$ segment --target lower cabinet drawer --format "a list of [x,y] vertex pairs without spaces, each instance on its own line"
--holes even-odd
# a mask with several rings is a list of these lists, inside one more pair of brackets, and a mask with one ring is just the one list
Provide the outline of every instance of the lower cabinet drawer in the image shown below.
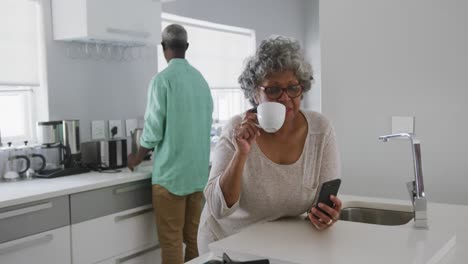
[[0,244],[0,263],[11,264],[41,263],[54,264],[71,264],[70,233],[70,226],[64,227],[44,232]]
[[153,245],[155,246],[146,247],[138,250],[134,250],[125,254],[97,263],[98,264],[162,264],[161,257],[161,251],[158,245]]
[[153,210],[151,205],[146,205],[124,211],[110,215],[71,225],[72,241],[72,255],[74,264],[86,264],[99,262],[148,245],[156,245],[158,242]]
[[70,195],[71,221],[72,224],[76,224],[101,217],[117,213],[122,211],[127,210],[152,203],[152,187],[150,179],[121,184],[104,188],[88,191]]
[[6,242],[19,239],[21,238],[67,226],[70,224],[69,196],[61,196],[57,197],[13,206],[0,209],[0,244]]

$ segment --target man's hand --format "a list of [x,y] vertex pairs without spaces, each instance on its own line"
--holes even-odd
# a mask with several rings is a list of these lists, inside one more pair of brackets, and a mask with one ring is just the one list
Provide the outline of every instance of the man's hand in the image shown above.
[[132,171],[133,171],[135,167],[139,165],[144,159],[144,158],[150,151],[151,150],[140,146],[140,147],[137,153],[128,155],[127,160],[127,167]]
[[141,160],[138,160],[137,155],[131,154],[129,156],[128,154],[127,161],[127,167],[132,171],[133,171],[135,167],[139,165],[141,162]]

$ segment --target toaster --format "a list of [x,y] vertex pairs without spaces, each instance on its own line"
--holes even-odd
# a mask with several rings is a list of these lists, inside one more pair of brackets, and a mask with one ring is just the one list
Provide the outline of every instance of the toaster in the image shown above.
[[127,139],[110,139],[108,140],[90,141],[81,143],[81,156],[82,164],[87,167],[91,169],[101,170],[122,168],[127,166]]

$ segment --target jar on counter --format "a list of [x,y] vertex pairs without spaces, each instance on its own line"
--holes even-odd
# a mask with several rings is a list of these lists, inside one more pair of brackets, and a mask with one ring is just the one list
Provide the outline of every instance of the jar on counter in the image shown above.
[[0,151],[0,175],[3,181],[14,181],[19,179],[21,175],[23,175],[27,172],[30,167],[30,162],[29,158],[25,155],[23,150],[16,148],[11,146],[11,142],[9,142],[7,147],[2,148]]
[[18,148],[21,152],[21,154],[25,155],[30,161],[30,168],[25,172],[24,176],[29,179],[33,177],[36,172],[39,172],[43,170],[46,166],[46,161],[45,156],[41,154],[41,145],[28,145],[28,141],[24,141],[24,145]]

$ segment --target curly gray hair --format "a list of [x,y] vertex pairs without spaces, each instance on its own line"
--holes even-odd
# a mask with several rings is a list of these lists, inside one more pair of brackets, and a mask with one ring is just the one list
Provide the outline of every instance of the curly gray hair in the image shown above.
[[244,69],[240,75],[238,81],[245,96],[253,106],[258,106],[257,105],[254,99],[256,87],[261,84],[267,75],[277,72],[292,71],[298,80],[303,86],[303,92],[305,93],[311,89],[312,74],[313,74],[311,65],[305,61],[305,58],[298,41],[284,36],[272,36],[264,40],[263,40],[257,50],[255,55],[247,58]]

